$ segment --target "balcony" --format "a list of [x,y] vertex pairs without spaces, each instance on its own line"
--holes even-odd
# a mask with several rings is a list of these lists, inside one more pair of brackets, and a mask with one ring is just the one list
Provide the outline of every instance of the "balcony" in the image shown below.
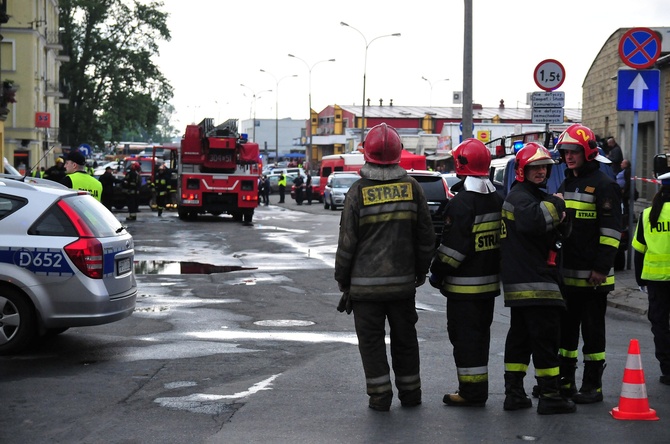
[[46,33],[46,47],[48,50],[61,51],[65,48],[60,41],[60,33],[57,31],[51,31]]

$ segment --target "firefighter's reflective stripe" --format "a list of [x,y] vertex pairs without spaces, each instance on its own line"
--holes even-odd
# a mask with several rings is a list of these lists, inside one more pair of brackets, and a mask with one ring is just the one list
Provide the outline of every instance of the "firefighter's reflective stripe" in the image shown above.
[[560,372],[560,369],[557,365],[556,367],[546,368],[536,368],[535,371],[535,376],[538,377],[548,377],[559,376]]
[[542,299],[551,299],[562,300],[562,296],[558,284],[553,282],[525,282],[527,283],[507,284],[504,285],[504,291],[506,300],[524,300],[541,298]]
[[360,211],[360,222],[361,226],[368,224],[371,224],[403,220],[416,220],[417,216],[417,205],[412,202],[401,202],[397,203],[385,204],[367,207],[363,207]]
[[578,357],[578,351],[577,349],[573,350],[568,350],[561,348],[559,348],[559,356],[565,358],[573,359],[577,359]]
[[499,276],[497,273],[496,275],[469,277],[463,277],[447,275],[444,279],[443,289],[449,292],[464,294],[476,294],[486,292],[499,291],[500,287]]
[[410,282],[414,282],[416,278],[414,274],[402,276],[384,277],[351,277],[351,286],[378,286],[382,285],[405,284]]
[[395,381],[397,387],[399,391],[405,391],[413,390],[421,388],[421,382],[419,374],[416,374],[408,376],[396,376]]
[[601,227],[600,232],[599,244],[604,245],[610,246],[617,249],[619,248],[621,234],[619,231],[611,229]]
[[551,231],[554,227],[555,221],[560,221],[561,217],[558,214],[558,212],[554,204],[549,201],[543,201],[540,203],[540,207],[545,218],[546,226],[546,230]]
[[440,261],[453,267],[458,268],[462,262],[466,259],[466,255],[463,254],[442,244],[437,248],[437,257]]
[[[565,285],[573,286],[576,287],[593,288],[592,284],[588,282],[592,272],[591,270],[576,270],[565,268],[563,270],[563,281]],[[600,286],[614,285],[614,274],[613,269],[610,269],[607,276],[605,281]]]
[[[633,248],[637,251],[644,254],[643,266],[641,274],[642,279],[656,281],[666,281],[670,280],[670,254],[665,252],[670,252],[670,205],[664,205],[659,216],[658,223],[653,227],[649,219],[651,208],[645,209],[638,223],[635,236],[632,243]],[[640,238],[645,242],[641,243]],[[639,232],[642,228],[643,232]]]
[[470,383],[475,383],[484,382],[488,380],[488,370],[486,366],[481,367],[457,368],[458,378],[459,382]]
[[366,386],[368,394],[372,394],[387,393],[392,390],[390,376],[389,374],[374,378],[366,378]]
[[606,356],[606,352],[600,352],[598,353],[584,354],[584,360],[585,362],[590,361],[601,361],[605,360]]
[[507,372],[521,372],[526,373],[528,368],[528,364],[518,363],[510,363],[506,362],[505,364],[504,362],[504,370]]

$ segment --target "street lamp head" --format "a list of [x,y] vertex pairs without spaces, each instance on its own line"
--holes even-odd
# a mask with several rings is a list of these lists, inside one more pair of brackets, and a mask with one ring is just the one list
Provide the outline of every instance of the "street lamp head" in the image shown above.
[[391,36],[397,37],[401,36],[401,33],[393,33],[395,34],[391,34]]
[[349,27],[350,25],[344,22],[340,22],[341,27],[342,26],[345,26]]
[[329,59],[326,61],[330,62],[334,62],[337,60],[333,58],[334,59]]

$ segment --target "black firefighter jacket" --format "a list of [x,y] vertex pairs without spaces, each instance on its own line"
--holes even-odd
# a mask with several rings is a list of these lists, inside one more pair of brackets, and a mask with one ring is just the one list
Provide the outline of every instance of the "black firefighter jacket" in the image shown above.
[[[480,298],[491,298],[500,295],[500,237],[502,197],[493,189],[486,193],[475,191],[475,188],[483,189],[489,181],[471,177],[456,185],[464,184],[463,190],[459,190],[455,197],[450,200],[446,208],[442,240],[430,268],[432,285],[437,285],[443,295],[453,299],[469,300]],[[467,188],[478,180],[482,182],[478,186]]]
[[367,164],[360,171],[362,178],[353,184],[347,193],[341,217],[338,246],[335,265],[335,278],[341,290],[348,290],[352,300],[367,301],[386,301],[411,298],[415,297],[415,282],[425,280],[435,246],[435,235],[429,209],[421,186],[400,167],[387,169],[395,174],[385,174],[385,180],[372,180],[376,174],[368,174],[370,170]]
[[614,279],[613,266],[620,241],[622,226],[621,193],[617,184],[598,169],[597,161],[586,162],[576,177],[570,169],[565,171],[566,178],[558,191],[563,193],[566,205],[566,211],[572,225],[572,231],[563,244],[563,279],[565,288],[594,290],[588,281],[592,269],[607,276],[606,282],[595,290],[604,291],[614,290]]
[[503,205],[502,211],[503,223],[501,238],[502,268],[502,277],[505,305],[509,307],[547,305],[565,306],[559,287],[560,278],[555,258],[551,257],[553,265],[549,264],[551,255],[557,250],[556,243],[562,240],[561,219],[566,207],[564,201],[558,197],[548,194],[532,183],[526,182],[515,182]]

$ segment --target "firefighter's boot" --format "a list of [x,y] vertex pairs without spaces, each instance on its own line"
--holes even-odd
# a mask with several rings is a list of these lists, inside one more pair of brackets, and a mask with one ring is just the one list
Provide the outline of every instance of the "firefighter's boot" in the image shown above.
[[576,411],[576,407],[574,402],[568,399],[563,398],[560,393],[559,382],[559,376],[552,376],[550,377],[537,377],[538,386],[540,391],[537,413],[543,415],[559,414],[568,413],[572,413]]
[[602,375],[606,366],[604,360],[598,361],[586,361],[584,371],[582,386],[578,392],[572,398],[575,403],[580,404],[589,404],[603,401],[602,386]]
[[568,358],[560,357],[560,391],[563,398],[572,399],[577,392],[575,375],[577,364],[577,358]]
[[505,383],[505,391],[504,410],[511,411],[528,408],[532,407],[532,402],[525,392],[523,384],[524,372],[513,372],[509,371],[504,373]]
[[158,210],[158,217],[162,217],[163,210],[164,209],[160,208]]

